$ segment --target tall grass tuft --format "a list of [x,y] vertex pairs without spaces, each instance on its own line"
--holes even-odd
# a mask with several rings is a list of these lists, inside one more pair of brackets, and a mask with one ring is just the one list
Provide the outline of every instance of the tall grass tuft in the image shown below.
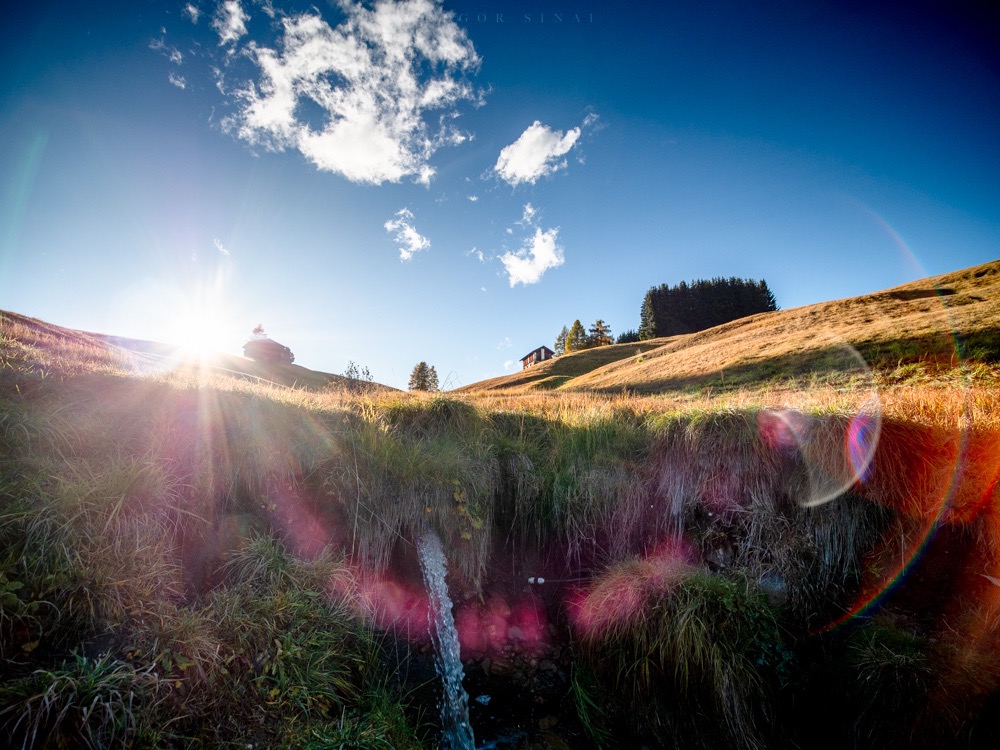
[[775,691],[790,669],[790,656],[764,595],[751,589],[743,582],[695,570],[670,557],[619,563],[608,570],[582,595],[572,614],[588,664],[611,682],[624,698],[625,719],[642,738],[668,737],[686,747],[767,747]]
[[78,655],[54,670],[40,670],[27,677],[4,683],[0,688],[0,725],[12,747],[71,747],[99,748],[156,746],[166,719],[162,712],[167,688],[151,668],[140,669],[110,656],[92,659]]
[[385,571],[398,548],[430,528],[435,530],[451,550],[456,573],[472,588],[479,588],[492,545],[494,501],[499,467],[489,426],[476,411],[466,405],[437,397],[425,400],[409,399],[386,403],[366,402],[362,420],[343,439],[340,450],[325,467],[325,490],[330,504],[343,509],[342,521],[348,525],[351,551],[375,571]]

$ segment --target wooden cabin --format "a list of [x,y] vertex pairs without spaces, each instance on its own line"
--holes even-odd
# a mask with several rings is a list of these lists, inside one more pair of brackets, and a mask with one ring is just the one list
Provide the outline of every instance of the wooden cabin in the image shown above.
[[256,338],[247,342],[243,348],[245,357],[258,361],[270,363],[283,363],[290,364],[294,362],[294,356],[289,348],[268,338]]
[[553,358],[554,352],[546,346],[541,346],[528,354],[521,358],[522,366],[523,370],[533,365]]

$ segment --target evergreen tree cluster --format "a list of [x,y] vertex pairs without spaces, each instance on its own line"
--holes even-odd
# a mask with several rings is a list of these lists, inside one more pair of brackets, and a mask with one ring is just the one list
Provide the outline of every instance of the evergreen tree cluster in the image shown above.
[[425,361],[421,361],[412,369],[409,381],[409,390],[416,390],[434,392],[439,391],[439,384],[437,372],[434,366],[429,366]]
[[778,310],[776,300],[764,280],[757,281],[732,277],[683,282],[675,286],[663,284],[649,289],[643,300],[640,316],[639,339],[644,339],[690,333],[706,329],[757,313]]
[[635,343],[640,341],[640,336],[638,331],[634,329],[630,329],[621,333],[620,333],[616,339],[616,344],[631,343]]
[[553,349],[555,356],[591,348],[608,345],[614,343],[610,328],[606,322],[601,319],[597,320],[586,330],[578,318],[570,327],[563,326],[555,341]]

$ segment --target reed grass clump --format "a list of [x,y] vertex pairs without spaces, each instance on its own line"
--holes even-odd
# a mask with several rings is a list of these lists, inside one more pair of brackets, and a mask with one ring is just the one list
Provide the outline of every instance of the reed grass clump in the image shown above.
[[88,748],[155,747],[171,735],[163,730],[168,721],[162,707],[169,688],[150,668],[140,669],[110,656],[91,658],[78,655],[53,669],[39,670],[28,677],[3,683],[0,688],[0,724],[11,747],[83,747]]
[[625,562],[610,568],[585,591],[571,614],[589,667],[608,681],[623,698],[624,721],[647,742],[666,737],[686,747],[769,747],[769,718],[773,712],[774,693],[791,670],[791,654],[779,630],[777,617],[767,604],[766,597],[742,581],[708,573],[668,557]]
[[949,725],[948,717],[940,711],[942,704],[934,705],[933,700],[941,676],[940,651],[929,637],[903,624],[892,622],[888,617],[878,617],[864,623],[850,634],[843,647],[842,657],[838,662],[842,675],[840,685],[854,721],[845,725],[845,744],[854,747],[870,747],[874,745],[893,748],[916,747],[926,748],[948,746],[956,736],[957,725]]

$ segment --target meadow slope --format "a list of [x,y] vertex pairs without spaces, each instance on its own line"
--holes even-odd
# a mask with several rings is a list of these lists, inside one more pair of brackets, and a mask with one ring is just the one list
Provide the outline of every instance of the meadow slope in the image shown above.
[[936,362],[950,368],[962,359],[991,359],[1000,346],[1000,260],[967,269],[926,279],[868,295],[756,315],[693,334],[613,346],[569,354],[513,374],[465,386],[458,391],[473,393],[494,390],[518,392],[535,390],[620,391],[649,394],[691,389],[744,387],[799,379],[806,385],[818,375],[826,380],[851,379],[868,370],[881,371],[914,362]]

